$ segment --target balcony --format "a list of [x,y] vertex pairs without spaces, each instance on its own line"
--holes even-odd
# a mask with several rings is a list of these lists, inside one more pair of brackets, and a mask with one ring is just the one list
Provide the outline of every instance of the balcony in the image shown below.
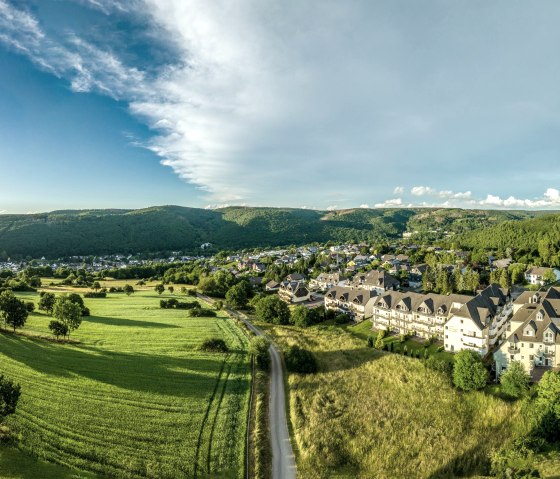
[[515,354],[520,353],[520,349],[517,347],[507,347],[509,348],[507,350],[509,354]]

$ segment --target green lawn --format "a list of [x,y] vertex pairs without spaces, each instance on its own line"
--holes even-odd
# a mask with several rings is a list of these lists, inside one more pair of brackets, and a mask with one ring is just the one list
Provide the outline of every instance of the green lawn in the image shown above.
[[[65,345],[19,335],[0,334],[0,370],[22,385],[22,396],[17,413],[6,422],[18,439],[21,450],[47,460],[76,469],[118,477],[203,477],[208,474],[214,477],[243,477],[245,432],[250,380],[250,372],[244,334],[228,318],[188,318],[186,310],[163,310],[159,308],[159,298],[152,290],[142,290],[129,297],[122,294],[114,294],[105,299],[85,299],[92,314],[71,337],[80,341],[80,345]],[[230,349],[230,354],[204,353],[196,350],[203,340],[212,337],[224,337]],[[47,325],[51,318],[35,312],[28,320],[24,332],[48,335]],[[19,296],[38,301],[38,294],[26,293]],[[3,457],[14,452],[1,449]],[[19,477],[16,470],[10,477]],[[167,291],[162,297],[171,297]]]

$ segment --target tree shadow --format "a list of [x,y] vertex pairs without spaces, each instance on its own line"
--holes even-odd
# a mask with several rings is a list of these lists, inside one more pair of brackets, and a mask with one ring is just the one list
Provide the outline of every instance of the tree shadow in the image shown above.
[[84,323],[85,322],[114,326],[136,327],[143,328],[168,329],[169,328],[181,328],[177,325],[163,323],[159,322],[155,322],[136,320],[124,318],[105,317],[97,316],[89,316],[83,318]]
[[[105,351],[93,347],[63,346],[35,339],[13,335],[3,335],[0,344],[0,353],[40,373],[71,380],[79,376],[127,390],[179,397],[203,397],[211,395],[223,363],[228,357],[224,354],[210,353],[198,356],[189,356],[187,350],[183,358],[160,355]],[[240,379],[246,384],[248,379]]]
[[327,351],[311,351],[318,363],[319,367],[319,371],[324,372],[343,371],[359,367],[363,364],[377,360],[385,354],[373,348],[364,347],[362,348],[344,349]]

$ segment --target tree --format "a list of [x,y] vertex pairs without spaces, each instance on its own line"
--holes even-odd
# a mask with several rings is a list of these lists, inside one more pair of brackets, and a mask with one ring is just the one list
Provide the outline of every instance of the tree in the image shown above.
[[18,328],[23,327],[29,314],[25,302],[16,297],[11,290],[5,290],[0,295],[0,313],[4,320],[4,327],[11,326],[14,331]]
[[100,283],[97,281],[95,281],[92,285],[92,289],[97,292],[97,291],[102,288],[101,287]]
[[18,401],[21,394],[21,387],[10,380],[9,380],[2,375],[0,375],[0,425],[7,416],[15,413]]
[[385,330],[380,330],[378,333],[375,344],[375,348],[380,350],[383,349],[384,345]]
[[299,327],[307,327],[320,322],[321,318],[319,313],[316,309],[308,308],[302,305],[297,305],[291,313],[291,323]]
[[513,361],[501,376],[500,381],[502,387],[502,391],[507,395],[513,398],[519,398],[525,395],[529,389],[531,378],[527,375],[521,362]]
[[134,289],[133,286],[129,285],[130,284],[125,284],[123,288],[123,291],[129,296],[134,293]]
[[165,290],[165,289],[164,285],[160,283],[161,284],[157,284],[154,288],[154,289],[160,296]]
[[187,294],[187,288],[184,286],[182,286],[180,290],[181,294]]
[[66,324],[60,321],[56,320],[52,320],[49,324],[48,328],[57,339],[61,336],[65,337],[68,333],[68,328]]
[[28,313],[33,313],[35,309],[35,305],[34,302],[30,301],[25,303]]
[[257,336],[251,340],[249,344],[248,351],[255,359],[257,365],[260,369],[265,371],[269,369],[270,359],[268,351],[271,344],[262,336]]
[[82,319],[82,310],[79,305],[75,303],[67,295],[60,295],[55,302],[53,313],[56,318],[66,325],[67,329],[67,336],[69,337],[71,331],[75,330],[81,325]]
[[168,290],[172,295],[174,291],[174,286],[170,285],[168,288]]
[[553,270],[549,269],[547,269],[542,278],[545,284],[549,284],[554,283],[557,279],[555,274]]
[[39,306],[39,310],[43,310],[47,312],[50,316],[52,314],[56,297],[54,293],[42,292],[40,294]]
[[242,281],[230,287],[225,296],[226,301],[228,305],[235,309],[244,309],[247,307],[249,299],[248,290],[247,286],[248,282]]
[[268,296],[261,299],[255,304],[255,313],[260,320],[270,323],[285,325],[290,323],[290,311],[286,303],[281,300],[278,296],[274,295],[275,296]]
[[537,387],[537,394],[533,405],[534,413],[537,419],[536,431],[539,436],[552,443],[556,442],[560,440],[560,373],[553,371],[547,371],[540,380]]
[[456,354],[453,371],[453,382],[457,388],[466,391],[481,389],[486,386],[488,378],[488,372],[483,363],[479,354],[474,351],[468,350],[462,350]]

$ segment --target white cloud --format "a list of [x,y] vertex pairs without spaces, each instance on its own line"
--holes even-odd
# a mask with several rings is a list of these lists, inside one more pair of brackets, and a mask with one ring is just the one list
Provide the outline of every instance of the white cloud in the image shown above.
[[337,205],[331,205],[331,206],[326,207],[327,211],[334,211],[338,209]]
[[479,201],[479,204],[483,206],[501,207],[508,208],[526,208],[531,209],[544,208],[556,208],[560,207],[560,190],[553,188],[549,188],[544,192],[543,196],[531,199],[521,199],[513,196],[503,199],[499,196],[490,194],[487,195],[486,199]]
[[364,209],[368,209],[370,208],[369,204],[362,204],[361,203],[360,208]]
[[385,208],[398,207],[402,207],[403,203],[402,198],[396,198],[394,199],[389,199],[381,203],[377,203],[375,204],[375,208]]
[[424,186],[416,186],[411,188],[411,194],[415,196],[434,195],[437,193],[433,188]]
[[402,186],[396,186],[393,192],[394,195],[402,195],[404,192],[405,188]]

